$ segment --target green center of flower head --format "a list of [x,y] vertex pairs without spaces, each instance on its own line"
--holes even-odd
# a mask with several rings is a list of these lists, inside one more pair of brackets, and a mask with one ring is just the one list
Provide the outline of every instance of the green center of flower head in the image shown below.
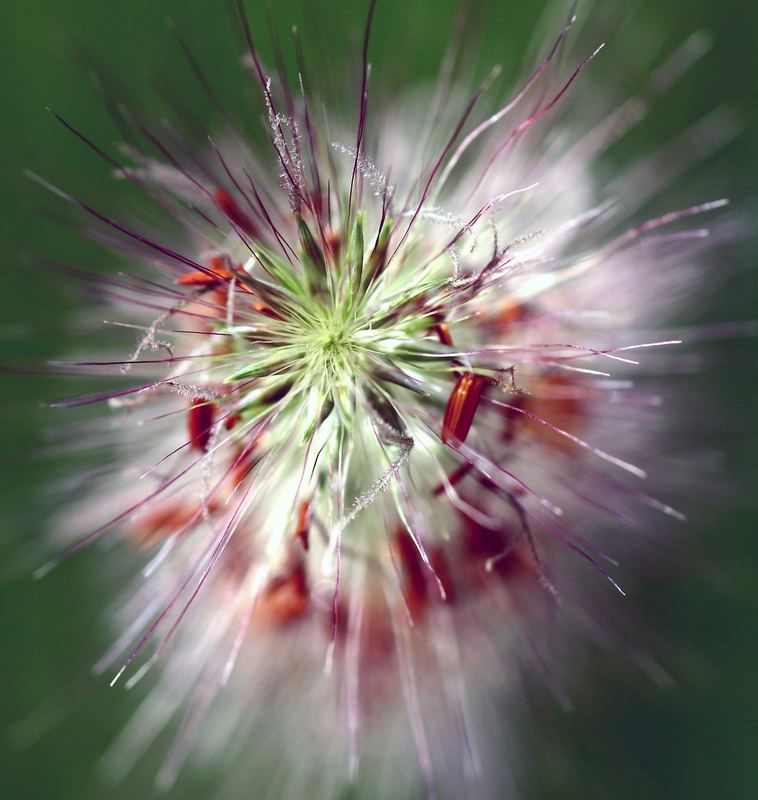
[[304,327],[303,334],[303,368],[312,385],[321,385],[324,403],[333,404],[337,393],[350,393],[362,369],[364,359],[360,338],[362,331],[362,321],[352,316],[337,302],[327,307],[315,309],[315,313]]
[[[439,343],[430,332],[435,320],[427,311],[416,307],[418,299],[449,281],[449,276],[415,283],[403,275],[402,258],[388,271],[391,222],[385,221],[379,235],[371,238],[372,247],[363,248],[364,214],[357,212],[349,236],[327,238],[321,231],[316,237],[305,219],[299,218],[300,246],[296,258],[256,245],[254,256],[234,272],[239,288],[234,294],[234,312],[218,324],[231,338],[231,352],[224,354],[225,383],[234,385],[233,397],[241,401],[238,411],[249,421],[270,413],[276,403],[281,416],[290,417],[291,426],[304,425],[301,436],[307,439],[321,421],[337,409],[338,424],[351,425],[361,400],[369,404],[368,412],[373,414],[419,369],[420,350],[438,351]],[[255,297],[252,313],[248,313],[250,295]],[[389,412],[377,412],[386,424]],[[240,393],[240,383],[250,385]],[[402,423],[392,414],[396,427]]]
[[325,369],[340,365],[349,360],[351,353],[356,350],[357,342],[353,337],[356,327],[355,323],[351,323],[343,319],[339,308],[334,308],[323,319],[318,321],[315,330],[315,347],[320,350],[320,355],[323,360]]

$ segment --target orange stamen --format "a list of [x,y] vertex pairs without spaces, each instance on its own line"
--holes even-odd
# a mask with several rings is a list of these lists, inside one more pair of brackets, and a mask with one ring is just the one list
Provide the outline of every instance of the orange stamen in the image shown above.
[[272,622],[283,626],[296,620],[308,611],[310,600],[308,582],[305,566],[302,560],[296,560],[284,574],[275,577],[268,583],[263,597],[262,609],[263,613],[268,615]]
[[468,372],[459,376],[448,401],[444,415],[441,436],[442,442],[446,443],[450,440],[459,443],[463,443],[469,431],[483,392],[489,381],[486,377]]
[[128,530],[135,545],[139,547],[149,548],[184,529],[197,515],[197,505],[181,500],[167,500],[129,524]]
[[232,279],[234,273],[230,268],[230,262],[227,256],[217,256],[209,258],[209,266],[207,271],[193,271],[179,277],[176,282],[179,285],[211,287],[218,286]]

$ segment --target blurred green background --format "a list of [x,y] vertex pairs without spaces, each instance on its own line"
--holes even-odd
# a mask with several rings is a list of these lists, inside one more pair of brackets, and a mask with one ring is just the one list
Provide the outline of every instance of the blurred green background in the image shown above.
[[[728,343],[716,361],[720,420],[717,426],[732,490],[727,497],[700,510],[689,527],[693,552],[707,569],[691,569],[671,581],[651,580],[638,589],[632,601],[655,622],[665,644],[663,659],[676,681],[662,690],[605,657],[596,665],[586,690],[574,696],[576,711],[567,715],[551,700],[538,700],[541,722],[521,721],[532,757],[521,778],[526,798],[758,798],[758,539],[755,535],[758,436],[752,417],[758,360],[753,342]],[[24,250],[92,260],[92,250],[40,216],[40,194],[21,173],[27,167],[89,198],[109,184],[108,170],[45,112],[46,105],[61,111],[97,141],[111,148],[118,139],[93,86],[74,56],[81,49],[109,67],[155,111],[160,108],[144,89],[156,75],[167,86],[182,85],[185,67],[164,24],[172,16],[226,98],[233,97],[241,81],[227,6],[222,1],[8,0],[3,6],[0,54],[0,250],[3,260],[0,299],[1,364],[34,364],[65,352],[73,327],[77,300],[59,278],[28,266]],[[0,799],[5,800],[74,800],[138,796],[130,785],[108,792],[95,782],[91,766],[134,702],[127,694],[100,688],[83,703],[67,687],[88,681],[87,665],[109,639],[99,615],[108,588],[97,574],[98,557],[87,553],[39,583],[15,566],[20,547],[43,532],[48,467],[34,457],[52,414],[39,401],[63,394],[61,381],[45,377],[4,375],[0,377],[1,523],[0,555],[5,565],[0,586],[0,729],[20,721],[46,697],[62,692],[72,701],[66,724],[20,748],[29,731],[17,726],[0,735]],[[658,110],[647,136],[674,132],[728,100],[744,120],[747,130],[709,165],[721,176],[717,193],[729,195],[748,220],[755,217],[758,181],[757,6],[740,0],[643,0],[635,13],[661,41],[673,45],[698,28],[713,35],[713,49]],[[453,0],[380,0],[371,59],[378,73],[431,78],[449,36],[457,3]],[[360,37],[364,2],[275,0],[275,15],[280,28],[300,23],[313,69]],[[482,63],[500,62],[511,76],[543,8],[538,0],[518,3],[492,2],[480,52]],[[751,235],[735,272],[725,263],[723,285],[713,293],[704,316],[712,320],[757,319],[755,237]],[[188,79],[199,119],[210,120],[207,103]],[[267,17],[258,3],[249,5],[257,30]],[[177,797],[196,795],[186,783]]]

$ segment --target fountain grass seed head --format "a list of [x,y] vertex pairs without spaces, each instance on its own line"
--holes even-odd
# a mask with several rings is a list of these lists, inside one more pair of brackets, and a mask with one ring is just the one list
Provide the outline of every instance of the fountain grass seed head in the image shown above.
[[[247,48],[242,68],[256,84],[266,147],[253,147],[235,115],[222,105],[188,46],[179,39],[193,69],[225,123],[200,146],[167,122],[151,124],[119,103],[108,103],[130,142],[113,156],[60,116],[65,126],[151,201],[151,217],[136,225],[56,189],[85,218],[85,235],[116,251],[128,268],[118,274],[73,272],[108,306],[107,316],[138,341],[136,349],[70,365],[77,372],[116,373],[112,389],[55,403],[61,407],[103,407],[88,423],[81,441],[112,454],[104,468],[88,474],[85,498],[61,525],[70,542],[49,567],[104,539],[121,538],[106,558],[143,554],[133,583],[112,611],[119,638],[95,667],[130,686],[157,672],[137,712],[106,758],[113,775],[133,767],[167,727],[176,730],[157,780],[168,789],[187,759],[216,767],[231,798],[258,784],[264,797],[332,797],[361,778],[366,797],[400,797],[422,779],[431,797],[499,797],[510,779],[509,730],[503,710],[517,694],[518,665],[553,673],[541,632],[566,601],[589,619],[597,609],[576,599],[598,578],[620,592],[609,548],[640,564],[656,516],[680,516],[645,478],[667,424],[662,381],[679,338],[658,333],[700,277],[710,238],[700,219],[724,204],[720,199],[647,219],[638,212],[676,173],[730,136],[728,119],[711,116],[681,138],[677,163],[657,153],[635,170],[602,179],[597,165],[701,51],[694,37],[653,73],[639,96],[613,109],[572,112],[592,83],[582,84],[600,47],[571,56],[571,19],[503,104],[488,100],[500,80],[496,69],[471,92],[459,72],[453,45],[434,89],[401,87],[374,103],[369,56],[373,3],[365,31],[355,121],[333,114],[295,35],[298,75],[268,69],[258,55],[243,8],[236,5]],[[615,70],[607,61],[592,65],[598,84]]]

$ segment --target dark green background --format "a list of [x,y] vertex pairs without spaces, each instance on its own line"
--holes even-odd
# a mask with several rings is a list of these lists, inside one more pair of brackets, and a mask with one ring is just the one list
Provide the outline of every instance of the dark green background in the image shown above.
[[[575,696],[576,711],[565,715],[550,701],[539,701],[541,723],[521,722],[534,760],[522,778],[527,798],[758,798],[758,605],[754,588],[758,571],[758,549],[754,535],[757,432],[750,413],[755,406],[757,351],[752,342],[737,342],[715,352],[714,373],[723,420],[717,426],[732,490],[723,501],[703,507],[690,525],[691,549],[706,567],[640,586],[633,600],[657,625],[676,684],[662,691],[605,658],[594,666],[586,689]],[[240,82],[226,5],[222,2],[7,0],[0,15],[0,327],[3,364],[30,364],[64,352],[73,335],[74,296],[59,278],[32,268],[22,257],[25,250],[92,260],[92,251],[62,229],[40,219],[41,196],[20,173],[26,166],[88,197],[102,197],[109,172],[57,125],[44,107],[59,109],[97,140],[109,146],[118,140],[92,86],[73,56],[79,47],[95,56],[138,92],[156,74],[170,86],[181,85],[184,68],[163,21],[170,14],[191,42],[228,99]],[[90,800],[107,795],[94,781],[90,765],[133,701],[127,695],[101,688],[79,704],[68,686],[88,679],[87,666],[108,638],[97,613],[108,593],[98,575],[98,557],[87,553],[40,583],[15,567],[22,546],[40,536],[46,509],[42,499],[50,468],[33,456],[53,412],[40,408],[40,400],[65,394],[66,385],[52,378],[0,375],[1,521],[0,553],[6,566],[0,586],[0,728],[11,726],[44,698],[62,691],[73,700],[68,722],[22,749],[24,730],[13,726],[0,739],[0,799],[5,800]],[[730,195],[749,221],[754,217],[758,169],[756,77],[758,73],[758,6],[739,0],[669,0],[639,3],[639,18],[673,44],[700,27],[712,33],[715,47],[659,111],[661,131],[676,131],[712,107],[730,100],[746,123],[746,132],[712,163],[720,177],[717,193]],[[431,76],[448,36],[456,2],[381,0],[371,57],[377,71],[394,69],[396,75]],[[279,23],[301,22],[306,42],[315,38],[323,47],[312,49],[313,68],[359,33],[364,3],[315,1],[307,14],[298,0],[278,0],[275,15]],[[493,4],[481,52],[483,62],[501,62],[511,74],[543,4],[533,1]],[[724,264],[725,281],[703,313],[709,319],[756,319],[755,236],[744,245],[738,271]],[[106,796],[138,797],[132,783]],[[193,89],[198,116],[209,119],[202,97]],[[178,796],[205,795],[185,782]],[[256,24],[266,17],[257,5],[252,12]],[[158,108],[147,96],[146,108]]]

